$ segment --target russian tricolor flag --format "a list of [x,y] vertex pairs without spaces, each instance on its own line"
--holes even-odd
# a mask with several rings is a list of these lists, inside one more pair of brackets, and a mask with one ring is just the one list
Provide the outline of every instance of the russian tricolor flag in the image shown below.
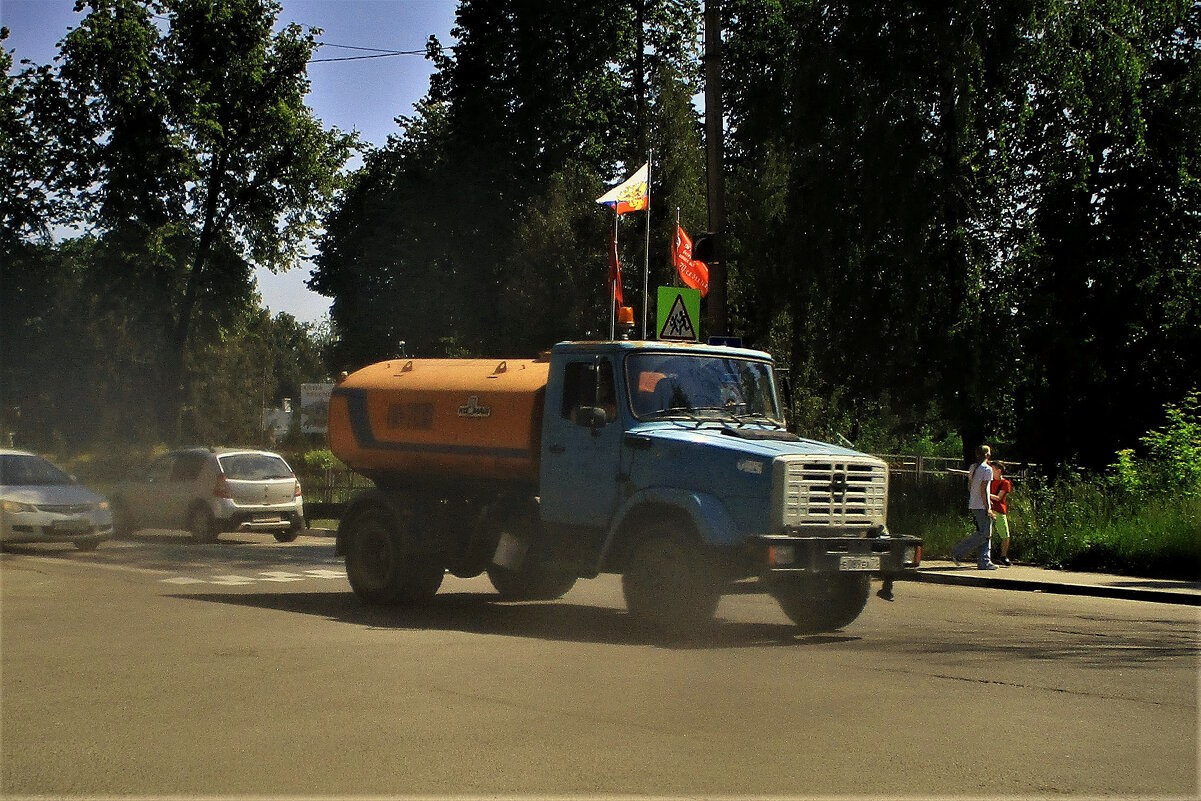
[[624,182],[598,198],[596,202],[613,208],[617,215],[647,209],[649,200],[648,182],[649,168],[649,161]]

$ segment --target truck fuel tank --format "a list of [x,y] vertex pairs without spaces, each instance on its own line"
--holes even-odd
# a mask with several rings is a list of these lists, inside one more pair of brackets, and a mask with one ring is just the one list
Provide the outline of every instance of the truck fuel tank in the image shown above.
[[353,469],[367,476],[442,482],[467,477],[505,482],[537,482],[541,423],[549,365],[549,360],[485,359],[398,359],[370,365],[346,377],[332,392],[329,408],[329,443],[335,455]]

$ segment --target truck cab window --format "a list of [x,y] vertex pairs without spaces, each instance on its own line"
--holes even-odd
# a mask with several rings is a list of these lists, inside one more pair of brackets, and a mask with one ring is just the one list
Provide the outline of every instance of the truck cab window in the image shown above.
[[613,422],[617,416],[617,406],[612,363],[607,359],[573,362],[565,365],[564,376],[564,385],[561,410],[562,417],[581,425],[590,425],[590,420],[586,409],[600,408],[604,410],[606,424]]

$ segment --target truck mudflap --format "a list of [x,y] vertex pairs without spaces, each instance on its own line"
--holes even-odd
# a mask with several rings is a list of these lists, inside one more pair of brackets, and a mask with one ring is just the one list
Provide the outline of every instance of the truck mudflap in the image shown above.
[[873,537],[821,536],[809,536],[785,534],[759,535],[750,542],[755,562],[765,577],[783,577],[790,574],[835,573],[899,574],[916,570],[922,558],[922,539],[911,536],[882,535]]

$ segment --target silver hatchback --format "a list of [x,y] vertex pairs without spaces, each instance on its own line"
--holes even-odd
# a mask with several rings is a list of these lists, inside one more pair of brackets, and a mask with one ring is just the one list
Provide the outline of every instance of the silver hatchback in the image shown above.
[[80,484],[70,475],[35,454],[25,451],[2,449],[0,453],[0,546],[6,543],[45,543],[70,542],[81,550],[92,550],[102,541],[113,536],[113,521],[108,500]]
[[302,489],[294,472],[280,455],[262,450],[194,448],[170,452],[156,459],[143,471],[130,480],[120,483],[112,493],[113,511],[118,537],[146,528],[187,529],[197,542],[213,542],[222,531],[271,531],[279,542],[293,541],[304,528]]

